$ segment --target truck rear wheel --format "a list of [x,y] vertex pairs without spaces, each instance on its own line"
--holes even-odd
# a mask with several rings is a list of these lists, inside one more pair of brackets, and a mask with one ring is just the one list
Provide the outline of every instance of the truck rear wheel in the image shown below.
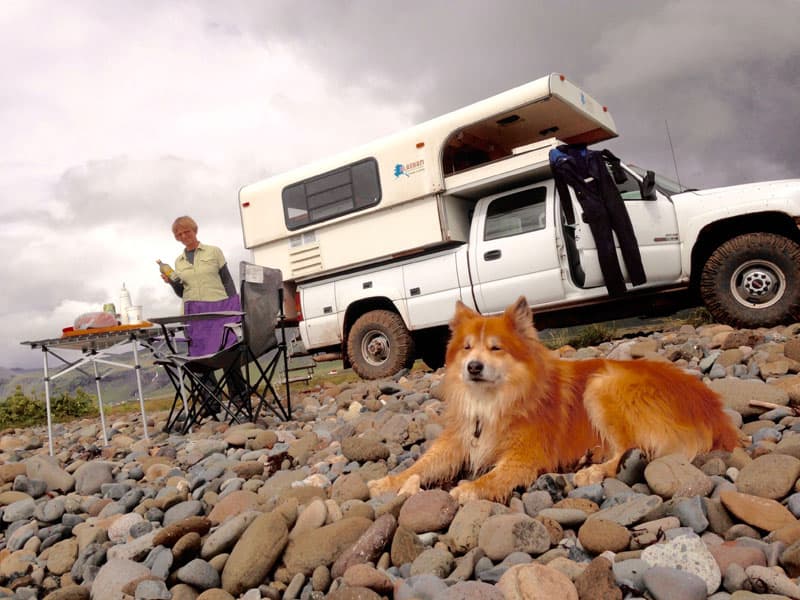
[[356,320],[348,335],[347,348],[348,354],[353,370],[363,379],[376,379],[389,377],[406,367],[410,367],[414,359],[414,347],[413,340],[402,319],[398,314],[385,310],[374,310],[364,314]]
[[800,314],[800,245],[787,237],[771,233],[749,233],[732,238],[717,248],[708,259],[702,271],[700,282],[700,293],[708,309],[716,319],[737,327],[768,327],[791,320],[796,320]]

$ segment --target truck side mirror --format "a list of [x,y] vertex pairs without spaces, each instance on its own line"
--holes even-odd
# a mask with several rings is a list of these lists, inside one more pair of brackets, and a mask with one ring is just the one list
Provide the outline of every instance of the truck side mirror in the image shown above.
[[655,174],[653,170],[648,170],[643,178],[641,185],[641,195],[644,200],[656,200],[657,197],[655,191]]

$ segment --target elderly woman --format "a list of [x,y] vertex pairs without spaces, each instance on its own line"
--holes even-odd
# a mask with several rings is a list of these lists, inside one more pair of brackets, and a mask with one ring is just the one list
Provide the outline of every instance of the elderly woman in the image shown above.
[[[175,239],[184,245],[184,250],[176,259],[174,269],[179,281],[172,281],[162,273],[162,279],[171,285],[175,293],[184,300],[184,313],[211,312],[241,309],[239,297],[222,251],[217,247],[201,243],[197,238],[198,225],[190,216],[180,216],[173,221],[172,230]],[[225,324],[240,320],[236,317],[189,322],[187,330],[190,340],[189,355],[196,356],[213,354],[220,350],[223,342],[229,345],[235,342],[234,336],[225,335]],[[235,371],[230,374],[229,385],[230,395],[235,403],[240,404],[247,400],[246,384],[240,373]],[[210,372],[203,377],[210,386],[217,380]],[[218,407],[217,400],[208,399],[208,406],[215,412]]]
[[201,243],[197,237],[198,225],[190,216],[180,216],[171,224],[174,238],[186,247],[175,261],[175,270],[180,281],[174,282],[162,273],[162,279],[171,285],[176,294],[185,301],[221,301],[236,295],[236,289],[222,251],[217,247]]

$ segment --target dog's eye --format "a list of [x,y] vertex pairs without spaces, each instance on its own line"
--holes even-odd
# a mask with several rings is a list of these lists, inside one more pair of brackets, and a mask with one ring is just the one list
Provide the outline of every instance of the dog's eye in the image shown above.
[[490,351],[494,352],[503,350],[502,349],[501,346],[500,346],[496,344],[492,344],[490,347]]
[[471,343],[469,342],[465,342],[464,345],[464,350],[470,350],[472,347]]

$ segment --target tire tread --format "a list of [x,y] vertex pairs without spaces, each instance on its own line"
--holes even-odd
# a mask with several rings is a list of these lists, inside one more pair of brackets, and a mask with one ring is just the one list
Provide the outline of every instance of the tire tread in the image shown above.
[[[709,311],[718,320],[736,327],[770,327],[786,321],[797,319],[800,314],[800,244],[780,234],[759,232],[739,235],[723,243],[713,252],[704,265],[700,280],[700,294]],[[783,298],[769,308],[758,310],[748,309],[737,302],[728,290],[728,282],[736,264],[754,258],[767,259],[781,267],[786,278],[786,288]]]
[[[414,360],[414,346],[413,339],[399,314],[386,310],[380,309],[367,312],[356,320],[348,334],[347,351],[353,370],[361,377],[365,379],[378,379],[391,376],[404,368],[410,367]],[[364,360],[360,353],[361,339],[364,333],[377,326],[384,329],[391,338],[396,340],[388,359],[383,365],[377,366],[371,365]]]

